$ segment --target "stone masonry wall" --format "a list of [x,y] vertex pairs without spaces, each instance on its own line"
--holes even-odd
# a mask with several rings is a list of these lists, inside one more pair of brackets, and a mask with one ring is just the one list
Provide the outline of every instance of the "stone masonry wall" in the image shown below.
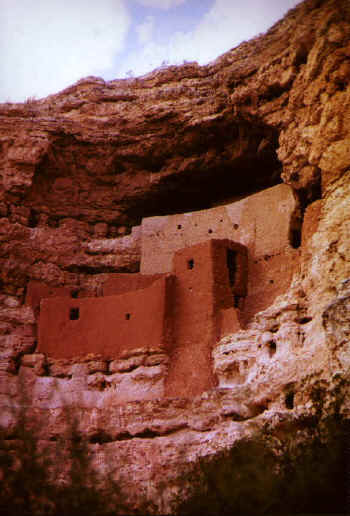
[[291,189],[286,185],[279,185],[233,203],[207,210],[169,216],[146,218],[142,220],[142,237],[141,272],[145,274],[170,271],[172,267],[172,256],[176,250],[214,238],[226,238],[244,245],[248,248],[248,291],[245,303],[245,312],[247,321],[257,312],[269,306],[277,296],[288,289],[297,264],[298,250],[292,247],[292,233],[298,213],[298,206]]

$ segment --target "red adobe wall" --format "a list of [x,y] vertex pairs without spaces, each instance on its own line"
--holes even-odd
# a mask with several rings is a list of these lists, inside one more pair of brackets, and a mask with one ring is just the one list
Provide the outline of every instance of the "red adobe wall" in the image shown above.
[[31,306],[34,312],[38,314],[40,307],[40,303],[43,298],[55,297],[59,296],[70,297],[71,295],[70,289],[63,287],[51,287],[47,285],[42,282],[32,280],[28,283],[26,293],[25,304]]
[[[38,350],[55,358],[67,358],[81,356],[90,353],[99,354],[107,358],[118,358],[123,352],[139,348],[166,348],[170,347],[171,327],[169,300],[173,298],[171,292],[173,279],[170,275],[166,275],[156,281],[148,288],[113,296],[71,299],[60,297],[43,299],[41,305]],[[70,316],[77,317],[77,309],[79,314],[77,319],[71,320]]]
[[138,273],[112,273],[114,274],[109,274],[107,279],[103,285],[103,296],[117,295],[122,294],[128,292],[146,288],[150,286],[153,282],[160,278],[164,276],[164,274],[158,274],[146,275]]
[[215,308],[217,320],[217,332],[216,341],[229,333],[233,333],[242,328],[242,324],[244,320],[243,311],[245,304],[247,294],[248,276],[248,252],[246,247],[238,243],[225,239],[220,240],[212,240],[213,246],[213,260],[215,293]]
[[[166,396],[192,397],[215,385],[215,379],[212,372],[211,361],[211,348],[216,335],[216,331],[214,307],[214,279],[212,263],[212,246],[210,241],[177,252],[173,258],[175,281],[174,296],[175,300],[174,313],[174,344],[170,354],[170,364],[165,386],[165,392]],[[191,260],[193,260],[193,267],[191,268]]]
[[[210,240],[176,252],[173,261],[173,270],[175,277],[174,299],[175,299],[173,326],[173,345],[171,349],[169,370],[165,391],[167,396],[175,396],[192,397],[214,386],[216,381],[212,371],[212,361],[211,354],[213,346],[221,335],[223,322],[225,331],[240,329],[236,312],[233,308],[235,294],[242,297],[246,292],[247,271],[246,250],[244,246],[225,240]],[[235,280],[231,288],[229,277],[229,270],[227,264],[227,249],[236,252],[236,267]],[[221,310],[225,311],[225,317],[221,315]]]
[[216,293],[216,304],[215,311],[231,307],[235,304],[239,304],[247,294],[248,268],[248,256],[247,249],[244,245],[225,239],[211,239],[212,251],[212,257],[215,287]]
[[[170,354],[170,363],[165,388],[166,396],[192,397],[213,387],[216,383],[212,370],[212,348],[223,335],[240,329],[240,307],[244,302],[247,291],[247,250],[245,246],[226,239],[213,239],[175,252],[173,263],[173,275],[167,274],[144,275],[138,274],[114,274],[109,276],[104,285],[104,297],[70,298],[68,290],[64,296],[43,298],[41,302],[38,350],[56,358],[67,358],[83,356],[89,353],[99,354],[107,358],[119,358],[123,353],[140,348],[163,348]],[[28,300],[37,300],[43,295],[56,293],[37,283],[28,290]]]

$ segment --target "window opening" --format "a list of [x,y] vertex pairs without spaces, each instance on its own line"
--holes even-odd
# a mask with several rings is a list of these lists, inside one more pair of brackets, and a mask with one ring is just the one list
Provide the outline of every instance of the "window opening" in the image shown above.
[[128,320],[130,320],[131,316],[131,314],[130,313],[126,313],[125,315],[125,319]]
[[194,267],[194,259],[190,259],[189,261],[188,259],[187,265],[188,269],[193,269]]
[[80,316],[80,309],[77,307],[75,307],[70,309],[70,313],[69,314],[70,320],[78,320]]
[[227,249],[227,265],[229,273],[229,281],[231,288],[234,286],[236,278],[237,266],[236,260],[237,256],[237,253],[231,249]]

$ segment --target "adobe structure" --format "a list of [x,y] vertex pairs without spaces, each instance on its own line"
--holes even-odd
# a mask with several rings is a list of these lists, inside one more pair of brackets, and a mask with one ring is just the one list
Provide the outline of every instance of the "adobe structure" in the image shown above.
[[170,357],[164,392],[165,396],[193,396],[215,386],[211,356],[213,347],[223,336],[240,330],[253,314],[269,306],[277,295],[284,292],[289,286],[294,269],[293,261],[297,252],[291,244],[297,206],[291,190],[287,185],[279,185],[234,203],[207,210],[179,215],[145,218],[142,223],[142,243],[141,272],[132,274],[109,274],[98,297],[79,297],[77,292],[72,293],[67,289],[52,289],[39,283],[32,282],[28,285],[27,302],[38,311],[40,306],[38,351],[55,358],[70,358],[94,353],[109,359],[116,359],[141,348],[165,352]]

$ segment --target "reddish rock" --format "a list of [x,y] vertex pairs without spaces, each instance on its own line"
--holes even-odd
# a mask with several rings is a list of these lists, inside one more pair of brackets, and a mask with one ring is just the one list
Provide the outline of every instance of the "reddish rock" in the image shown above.
[[[349,62],[350,11],[348,0],[305,0],[265,34],[234,48],[204,68],[192,63],[160,69],[137,79],[107,81],[93,77],[85,78],[61,92],[40,101],[0,105],[0,158],[2,177],[0,192],[0,323],[1,465],[10,464],[9,474],[2,473],[1,507],[23,513],[46,512],[68,496],[69,490],[56,497],[40,481],[40,496],[28,471],[40,472],[39,478],[69,486],[71,472],[84,470],[80,502],[88,479],[94,479],[88,493],[103,493],[103,504],[114,501],[105,492],[111,478],[125,497],[110,509],[125,507],[131,512],[170,514],[192,508],[181,505],[190,498],[198,514],[223,507],[232,514],[275,511],[301,513],[344,512],[345,426],[349,416],[349,245],[350,224],[349,133],[350,129]],[[142,219],[154,221],[151,233],[159,231],[166,215],[174,224],[170,248],[188,230],[176,226],[201,216],[196,210],[227,215],[210,226],[212,238],[227,238],[248,247],[248,283],[245,307],[250,316],[241,320],[242,310],[222,305],[220,325],[226,335],[210,350],[212,323],[202,316],[214,296],[201,275],[197,283],[204,304],[196,325],[186,321],[185,304],[194,317],[199,299],[183,293],[185,283],[178,282],[178,293],[184,302],[175,307],[182,322],[174,332],[181,343],[181,355],[167,357],[150,331],[137,336],[137,349],[126,342],[120,357],[109,363],[104,357],[44,358],[37,354],[37,321],[32,306],[37,307],[42,294],[31,289],[34,281],[44,285],[45,303],[76,303],[75,308],[104,302],[103,292],[110,273],[167,273],[157,267],[165,257],[150,245],[156,270],[143,271],[141,242],[147,235],[140,226]],[[250,205],[246,199],[257,193],[261,200],[281,180],[287,196],[259,204],[256,218],[252,211],[232,213],[232,235],[220,235],[220,226],[231,220],[222,205]],[[198,396],[166,398],[171,377],[180,395],[194,385],[192,395],[210,387]],[[85,450],[89,452],[80,465],[75,464],[73,449]],[[76,297],[45,297],[61,289]],[[87,341],[72,340],[73,351],[83,349]],[[198,239],[174,249],[170,253],[205,241],[193,234]],[[174,374],[178,365],[184,368],[183,379]],[[136,283],[134,294],[142,298],[142,288]],[[68,344],[56,340],[54,351]],[[23,450],[36,450],[27,460]],[[185,346],[190,333],[194,348]],[[26,493],[21,506],[21,485]],[[191,260],[186,251],[179,258]],[[278,216],[272,204],[281,208]]]

